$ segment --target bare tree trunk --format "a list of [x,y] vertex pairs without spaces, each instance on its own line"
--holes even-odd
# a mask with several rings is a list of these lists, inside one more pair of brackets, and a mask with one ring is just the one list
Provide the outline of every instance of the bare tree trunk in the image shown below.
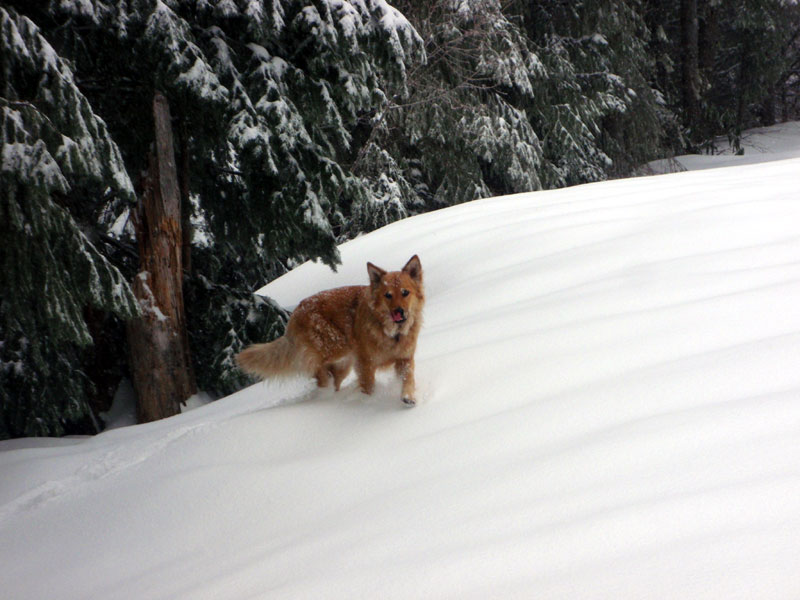
[[682,92],[686,123],[690,130],[690,141],[698,142],[702,136],[700,114],[700,85],[699,62],[699,27],[697,5],[697,0],[680,0],[681,25],[682,73]]
[[719,6],[712,0],[705,0],[702,6],[702,10],[698,7],[700,23],[698,35],[699,67],[700,71],[706,80],[711,79],[714,70],[717,50],[719,46],[720,26],[719,22],[721,10]]
[[747,93],[749,80],[751,73],[750,60],[751,44],[750,37],[745,34],[742,44],[742,49],[740,59],[740,63],[738,87],[737,113],[735,130],[738,137],[740,135],[745,126],[746,113],[748,106],[749,94]]
[[178,181],[169,106],[166,98],[157,91],[152,102],[155,126],[155,152],[151,152],[136,221],[140,261],[140,270],[133,283],[133,290],[143,310],[143,316],[128,323],[128,335],[133,382],[138,396],[137,416],[140,423],[164,418],[180,412],[180,406],[196,389],[189,362],[182,284],[183,279],[180,187]]

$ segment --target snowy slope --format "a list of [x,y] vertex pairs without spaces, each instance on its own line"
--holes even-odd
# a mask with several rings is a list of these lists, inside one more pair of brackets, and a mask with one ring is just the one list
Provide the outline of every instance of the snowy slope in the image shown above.
[[0,597],[13,599],[74,598],[404,598],[799,598],[800,587],[800,159],[589,185],[480,201],[408,219],[345,244],[338,275],[317,264],[304,265],[264,288],[288,307],[309,293],[331,286],[366,282],[366,260],[394,270],[418,252],[425,269],[428,304],[417,356],[421,405],[405,410],[399,400],[399,385],[387,375],[373,398],[360,395],[352,379],[341,393],[316,392],[308,382],[264,383],[167,421],[110,431],[89,440],[0,442]]

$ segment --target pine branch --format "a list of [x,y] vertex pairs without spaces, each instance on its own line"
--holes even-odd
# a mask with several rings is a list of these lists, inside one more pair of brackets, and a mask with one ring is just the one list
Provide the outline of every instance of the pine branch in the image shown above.
[[4,97],[0,96],[0,102],[12,108],[29,108],[34,110],[38,110],[37,106],[30,102],[26,101],[11,100]]
[[107,234],[103,233],[98,234],[99,239],[108,244],[113,246],[128,256],[138,260],[139,254],[137,249],[132,245]]

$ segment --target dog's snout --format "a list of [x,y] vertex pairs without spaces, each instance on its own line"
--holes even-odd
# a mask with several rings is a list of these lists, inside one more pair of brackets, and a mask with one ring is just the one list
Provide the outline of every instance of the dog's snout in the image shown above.
[[403,308],[401,307],[399,307],[395,309],[395,312],[401,317],[405,317],[405,313]]

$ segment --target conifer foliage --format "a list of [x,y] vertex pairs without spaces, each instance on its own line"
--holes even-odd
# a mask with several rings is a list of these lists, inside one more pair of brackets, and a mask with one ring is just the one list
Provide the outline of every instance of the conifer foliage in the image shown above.
[[428,61],[410,70],[408,86],[412,94],[402,102],[389,103],[376,121],[369,142],[373,155],[388,152],[392,160],[375,161],[395,183],[393,190],[408,213],[488,196],[602,180],[659,155],[662,132],[672,117],[661,105],[647,77],[651,62],[645,52],[648,30],[632,2],[615,3],[613,9],[603,2],[568,3],[546,0],[534,2],[501,2],[497,0],[454,0],[427,5],[401,0],[396,3],[424,38]]
[[685,147],[691,151],[713,151],[713,138],[726,135],[737,145],[744,129],[797,118],[800,113],[800,4],[793,0],[732,0],[728,2],[713,0],[683,0],[679,3],[666,3],[647,0],[641,10],[651,32],[649,52],[655,62],[652,79],[662,92],[666,103],[677,115],[685,130]]
[[0,402],[3,408],[0,420],[0,436],[62,434],[64,422],[86,417],[87,397],[92,384],[79,367],[80,349],[93,341],[83,314],[87,306],[128,318],[138,311],[126,279],[98,250],[92,240],[107,211],[132,199],[134,193],[118,148],[78,87],[69,64],[60,58],[32,21],[10,9],[0,7],[0,108],[2,115],[0,178],[0,342]]
[[544,161],[542,143],[526,112],[526,108],[534,98],[539,79],[547,76],[538,56],[532,51],[519,26],[504,14],[502,4],[496,0],[451,1],[428,4],[402,1],[395,3],[409,18],[424,39],[427,58],[426,63],[416,65],[409,75],[410,97],[387,105],[375,124],[369,144],[373,153],[378,155],[377,146],[390,155],[393,169],[385,169],[387,173],[401,172],[395,188],[398,194],[410,191],[410,195],[401,201],[410,213],[451,205],[487,196],[538,189],[545,186],[547,166]]

